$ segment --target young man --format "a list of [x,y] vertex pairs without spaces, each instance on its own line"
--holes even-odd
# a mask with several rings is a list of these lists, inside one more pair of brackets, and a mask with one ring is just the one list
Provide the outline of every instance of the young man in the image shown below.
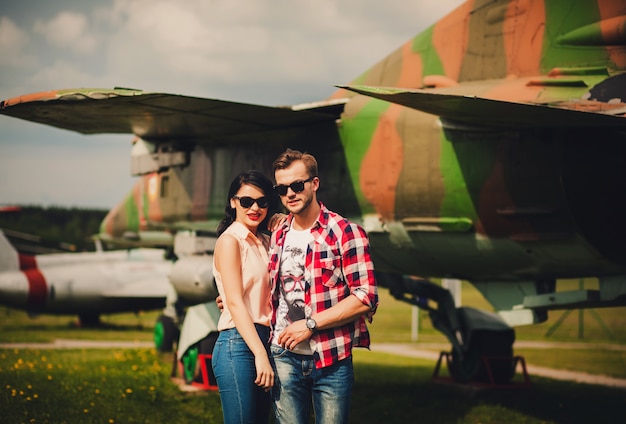
[[365,319],[371,320],[378,304],[377,288],[367,235],[361,227],[332,212],[317,200],[316,193],[320,185],[316,159],[310,154],[288,149],[275,160],[273,167],[276,183],[274,188],[289,213],[288,217],[274,232],[271,240],[269,269],[272,294],[272,335],[270,348],[275,374],[275,384],[273,389],[276,423],[308,423],[312,405],[317,423],[347,423],[354,377],[351,352],[353,347],[368,347],[370,342]]

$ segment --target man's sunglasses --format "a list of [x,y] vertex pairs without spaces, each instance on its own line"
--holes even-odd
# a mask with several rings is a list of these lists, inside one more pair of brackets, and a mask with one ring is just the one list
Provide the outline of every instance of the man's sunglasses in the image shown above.
[[261,197],[256,199],[248,196],[238,197],[240,196],[235,196],[232,198],[239,200],[241,207],[246,208],[251,208],[254,203],[257,203],[258,207],[263,209],[269,207],[269,199],[266,197]]
[[281,196],[286,196],[289,187],[295,193],[301,193],[304,189],[305,183],[312,181],[314,177],[311,177],[306,180],[300,181],[295,181],[288,185],[274,185],[273,188],[276,193]]

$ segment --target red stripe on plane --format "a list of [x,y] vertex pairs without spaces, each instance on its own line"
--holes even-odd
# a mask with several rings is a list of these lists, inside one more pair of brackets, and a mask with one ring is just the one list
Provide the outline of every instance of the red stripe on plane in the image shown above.
[[23,253],[18,253],[19,262],[19,266],[21,271],[25,271],[38,268],[37,267],[37,265],[35,256],[22,254]]
[[19,259],[20,269],[27,278],[29,286],[28,303],[30,305],[44,305],[47,298],[47,284],[45,278],[39,269],[38,270],[35,256],[19,254]]

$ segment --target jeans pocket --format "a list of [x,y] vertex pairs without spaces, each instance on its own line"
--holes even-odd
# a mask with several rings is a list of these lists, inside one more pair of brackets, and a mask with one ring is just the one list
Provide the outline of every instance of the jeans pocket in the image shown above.
[[273,358],[279,358],[283,357],[287,354],[288,350],[278,345],[272,344],[270,347],[270,351]]

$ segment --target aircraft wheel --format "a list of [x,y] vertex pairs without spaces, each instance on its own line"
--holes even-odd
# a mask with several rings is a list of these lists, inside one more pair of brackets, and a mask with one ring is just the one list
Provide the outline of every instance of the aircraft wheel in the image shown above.
[[453,351],[452,355],[452,359],[449,365],[449,371],[454,380],[461,383],[474,382],[481,382],[501,384],[509,383],[515,375],[515,370],[512,345],[506,337],[499,337],[501,333],[479,332],[472,334],[472,339],[469,346],[465,351],[462,360],[457,352]]
[[161,352],[171,352],[173,348],[174,342],[179,337],[179,330],[174,321],[171,317],[164,315],[160,315],[157,320],[154,330],[154,340],[156,349]]

